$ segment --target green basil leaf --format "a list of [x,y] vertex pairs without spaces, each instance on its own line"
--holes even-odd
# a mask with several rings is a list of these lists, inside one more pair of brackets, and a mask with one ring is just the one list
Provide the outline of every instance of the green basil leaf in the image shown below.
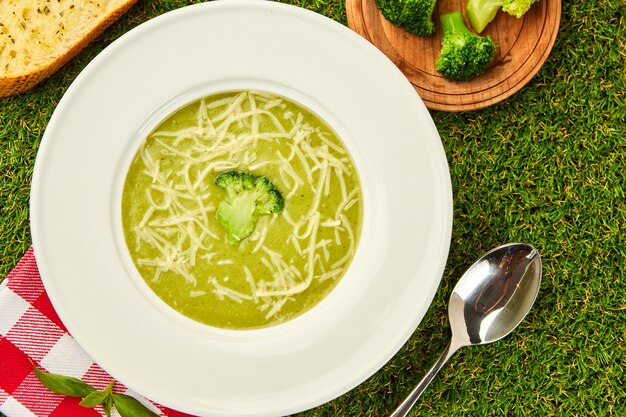
[[112,395],[115,406],[121,417],[159,417],[158,415],[147,408],[136,399],[133,397],[123,394],[114,394]]
[[[109,394],[112,394],[114,385],[115,384],[115,380],[112,380],[103,391]],[[110,398],[110,402],[112,403],[112,398]]]
[[52,373],[48,373],[37,368],[34,369],[35,374],[45,387],[55,393],[69,396],[82,398],[86,397],[93,392],[97,390],[92,386],[76,378]]
[[84,407],[92,408],[104,403],[111,394],[105,391],[94,391],[85,397],[79,404]]
[[102,404],[103,409],[106,417],[111,417],[111,412],[113,404],[113,399],[112,392]]

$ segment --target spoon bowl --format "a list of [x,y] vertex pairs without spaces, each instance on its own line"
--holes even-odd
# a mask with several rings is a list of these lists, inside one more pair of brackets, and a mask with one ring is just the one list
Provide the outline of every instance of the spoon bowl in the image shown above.
[[464,273],[452,292],[449,303],[448,312],[452,335],[451,340],[434,365],[407,398],[394,412],[391,417],[405,417],[437,373],[456,351],[463,346],[480,345],[494,342],[510,334],[524,319],[534,303],[540,287],[542,271],[541,259],[537,250],[530,245],[522,243],[511,243],[496,248],[485,254]]
[[520,324],[530,310],[537,296],[541,280],[541,262],[538,252],[532,246],[521,243],[514,243],[498,247],[485,254],[465,272],[455,287],[450,297],[448,313],[454,338],[463,345],[482,344],[494,342],[508,335]]

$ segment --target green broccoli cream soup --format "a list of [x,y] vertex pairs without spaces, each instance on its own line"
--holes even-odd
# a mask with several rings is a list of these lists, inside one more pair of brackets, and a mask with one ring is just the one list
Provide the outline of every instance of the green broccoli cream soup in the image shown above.
[[343,143],[326,123],[306,108],[281,96],[255,91],[237,91],[211,95],[180,109],[163,121],[146,139],[134,157],[125,180],[122,199],[122,218],[125,240],[135,266],[149,287],[169,306],[186,316],[207,325],[229,329],[261,328],[284,322],[309,310],[328,295],[345,273],[354,256],[360,233],[362,216],[362,195],[356,168]]

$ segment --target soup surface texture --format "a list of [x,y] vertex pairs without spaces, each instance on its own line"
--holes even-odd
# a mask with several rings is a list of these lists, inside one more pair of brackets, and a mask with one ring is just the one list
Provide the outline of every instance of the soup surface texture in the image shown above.
[[[284,97],[257,91],[233,91],[208,96],[176,111],[151,132],[134,157],[125,180],[122,201],[122,219],[125,238],[133,262],[147,284],[169,306],[192,319],[211,326],[232,329],[259,328],[281,323],[310,309],[328,295],[345,273],[354,256],[360,233],[362,214],[362,195],[356,168],[343,143],[326,123],[308,109]],[[228,242],[225,227],[218,221],[217,211],[226,196],[225,190],[214,184],[215,179],[227,170],[266,177],[282,195],[285,204],[279,213],[259,216],[254,230],[239,242]]]

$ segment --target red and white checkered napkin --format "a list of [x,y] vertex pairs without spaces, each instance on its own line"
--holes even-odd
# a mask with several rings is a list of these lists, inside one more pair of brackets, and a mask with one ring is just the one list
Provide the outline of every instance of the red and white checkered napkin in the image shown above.
[[[0,412],[9,417],[94,417],[105,416],[101,406],[91,409],[79,405],[80,399],[61,396],[48,391],[39,381],[33,371],[33,363],[48,372],[61,374],[79,378],[99,389],[103,389],[113,379],[83,351],[68,332],[53,308],[45,291],[38,271],[32,247],[0,285]],[[115,386],[115,391],[134,396],[150,409],[164,417],[183,417],[188,415],[172,410],[151,402],[129,390],[118,382]]]

